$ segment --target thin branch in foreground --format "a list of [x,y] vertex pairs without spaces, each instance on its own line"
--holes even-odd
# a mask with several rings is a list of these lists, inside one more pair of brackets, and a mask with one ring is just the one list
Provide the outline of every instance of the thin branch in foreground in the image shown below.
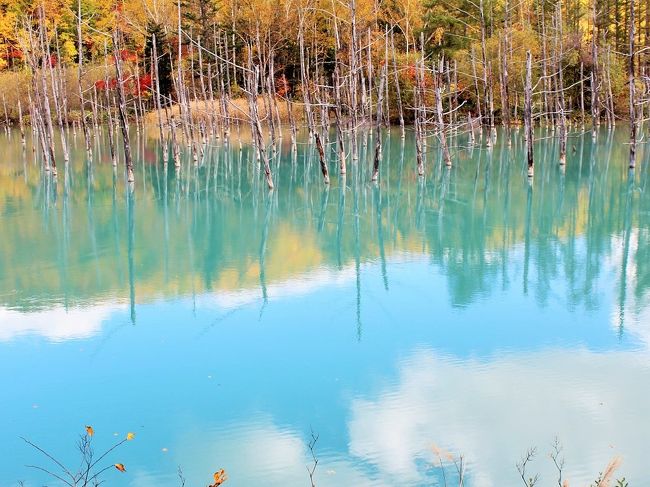
[[313,464],[311,468],[308,466],[306,467],[310,478],[311,487],[316,487],[314,476],[315,471],[319,461],[315,454],[315,446],[319,438],[319,435],[314,433],[313,429],[311,432],[311,439],[308,444],[308,447],[312,456]]

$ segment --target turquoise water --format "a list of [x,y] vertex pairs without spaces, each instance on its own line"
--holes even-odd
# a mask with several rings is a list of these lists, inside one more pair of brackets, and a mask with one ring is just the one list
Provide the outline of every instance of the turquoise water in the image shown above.
[[635,486],[647,484],[646,449],[650,435],[650,287],[650,196],[648,192],[648,152],[642,146],[636,173],[627,172],[627,130],[571,135],[565,172],[556,164],[557,144],[550,132],[539,131],[534,181],[527,180],[521,132],[499,133],[495,147],[467,147],[464,139],[455,140],[453,169],[441,168],[436,147],[428,147],[425,179],[416,178],[414,145],[410,134],[403,143],[398,132],[387,133],[379,185],[370,184],[372,136],[342,181],[331,154],[332,185],[322,184],[315,147],[302,142],[295,153],[285,139],[273,161],[276,190],[269,194],[246,140],[216,141],[196,167],[185,154],[181,171],[164,168],[153,128],[136,140],[136,183],[127,188],[122,165],[114,172],[103,139],[97,139],[93,163],[86,162],[82,139],[73,140],[72,162],[52,181],[34,157],[30,142],[23,153],[17,133],[0,134],[0,402],[2,433],[0,485],[43,485],[44,475],[24,465],[53,466],[18,437],[25,436],[75,468],[78,463],[77,438],[92,424],[97,451],[134,431],[137,437],[106,457],[106,463],[124,462],[128,472],[106,471],[106,486],[178,486],[177,469],[181,466],[188,486],[207,485],[218,468],[228,471],[228,486],[309,486],[310,432],[316,433],[317,486],[436,486],[456,477],[449,456],[464,457],[466,486],[510,486],[521,482],[515,464],[530,446],[539,451],[529,470],[541,473],[542,485],[557,485],[549,451],[556,436],[562,444],[570,485],[588,485],[616,454],[623,458],[619,473]]

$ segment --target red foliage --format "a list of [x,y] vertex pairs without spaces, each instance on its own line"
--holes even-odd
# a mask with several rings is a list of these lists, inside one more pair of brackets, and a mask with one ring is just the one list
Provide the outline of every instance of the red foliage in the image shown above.
[[[410,65],[405,72],[405,76],[413,85],[417,84],[417,77],[418,73],[415,66]],[[424,88],[427,89],[433,86],[433,80],[430,73],[426,72],[424,74],[424,81],[423,79]]]
[[[134,96],[141,96],[152,90],[152,77],[150,74],[146,74],[138,78],[130,76],[127,77],[122,81],[125,91],[130,93]],[[104,79],[97,80],[94,84],[97,90],[103,91],[106,90],[115,90],[118,86],[118,82],[117,78],[110,78],[107,83]]]
[[152,78],[150,74],[146,74],[138,78],[134,78],[133,86],[131,91],[134,96],[140,96],[146,92],[151,90],[152,84]]
[[133,62],[137,62],[137,56],[135,52],[124,49],[123,49],[118,52],[122,61]]
[[406,72],[406,76],[411,82],[415,82],[416,78],[416,70],[415,66],[409,66]]
[[105,80],[101,79],[97,80],[94,84],[97,90],[103,91],[106,90],[112,90],[117,88],[117,79],[115,78],[110,78],[107,83]]
[[139,86],[141,90],[147,90],[151,89],[152,85],[152,78],[151,74],[145,74],[139,78]]
[[7,51],[3,52],[0,56],[1,59],[9,60],[13,59],[14,60],[19,60],[23,59],[23,53],[22,51],[18,49],[13,47],[8,47]]
[[289,83],[285,75],[283,74],[276,79],[276,95],[281,97],[285,97],[291,90]]

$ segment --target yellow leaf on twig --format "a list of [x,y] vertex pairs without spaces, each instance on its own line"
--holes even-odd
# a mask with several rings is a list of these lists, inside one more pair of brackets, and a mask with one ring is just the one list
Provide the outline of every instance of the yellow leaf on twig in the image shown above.
[[127,432],[126,439],[129,441],[134,439],[135,438],[135,434],[131,432],[129,432],[128,434]]
[[86,425],[86,431],[88,435],[88,436],[92,437],[94,434],[94,428],[93,430],[92,426]]

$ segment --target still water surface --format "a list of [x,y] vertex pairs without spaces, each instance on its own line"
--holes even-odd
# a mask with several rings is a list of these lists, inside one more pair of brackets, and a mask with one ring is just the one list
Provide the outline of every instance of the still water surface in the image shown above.
[[[332,187],[323,187],[314,147],[301,143],[295,153],[284,141],[274,162],[276,190],[269,194],[247,144],[217,142],[197,168],[185,160],[180,173],[162,167],[160,147],[149,133],[137,140],[136,184],[128,191],[121,166],[114,173],[105,146],[97,145],[93,164],[84,161],[83,141],[78,138],[67,170],[60,166],[58,181],[45,176],[29,145],[23,154],[17,132],[0,136],[0,387],[1,430],[0,485],[43,485],[44,478],[23,465],[48,463],[18,438],[23,435],[75,466],[75,443],[85,424],[93,425],[98,449],[131,431],[138,435],[107,460],[126,464],[127,473],[107,472],[107,486],[177,486],[176,469],[181,465],[189,486],[206,485],[217,468],[226,468],[233,486],[308,486],[310,431],[317,433],[317,486],[434,486],[443,480],[436,450],[465,456],[467,487],[510,486],[520,482],[515,464],[530,446],[539,450],[530,470],[541,472],[543,486],[557,483],[548,454],[556,437],[562,442],[570,485],[588,485],[616,454],[624,459],[620,471],[634,485],[648,485],[647,450],[650,439],[650,195],[648,191],[648,152],[642,149],[636,174],[627,174],[627,130],[571,135],[565,173],[556,165],[557,143],[538,132],[536,176],[527,182],[521,133],[500,134],[495,147],[458,148],[453,169],[440,168],[435,148],[429,147],[426,179],[416,178],[414,143],[395,132],[387,136],[380,185],[369,184],[372,140],[342,181],[331,158]],[[454,469],[442,454],[448,478]]]

